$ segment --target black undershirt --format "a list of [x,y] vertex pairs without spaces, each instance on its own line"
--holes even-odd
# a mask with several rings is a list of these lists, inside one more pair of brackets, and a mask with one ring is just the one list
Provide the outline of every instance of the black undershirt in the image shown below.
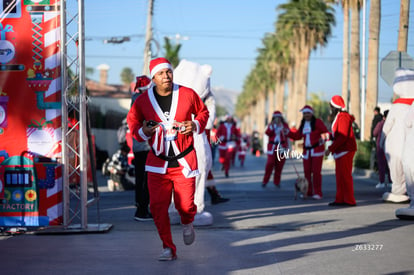
[[[168,95],[167,96],[163,96],[159,95],[155,90],[154,93],[154,94],[158,104],[166,117],[169,119],[169,114],[172,102],[172,92]],[[170,168],[175,167],[179,167],[179,164],[177,160],[173,160],[168,162],[168,167]],[[175,156],[172,146],[171,145],[168,152],[168,156]]]

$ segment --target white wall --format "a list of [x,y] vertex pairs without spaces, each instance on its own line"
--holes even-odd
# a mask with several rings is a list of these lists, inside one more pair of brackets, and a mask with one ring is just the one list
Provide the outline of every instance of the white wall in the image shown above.
[[109,111],[125,112],[125,114],[129,111],[131,102],[131,98],[118,98],[120,99],[115,98],[95,97],[91,97],[90,99],[90,103],[88,104],[95,106],[99,106],[100,110],[103,114],[105,114]]
[[118,149],[119,145],[117,138],[117,130],[115,129],[102,129],[92,128],[92,133],[95,137],[95,142],[97,147],[101,150],[107,151],[110,158]]

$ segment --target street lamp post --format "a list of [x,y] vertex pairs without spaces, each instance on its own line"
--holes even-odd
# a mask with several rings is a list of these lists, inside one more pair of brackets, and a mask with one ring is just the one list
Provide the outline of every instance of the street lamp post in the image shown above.
[[149,75],[149,63],[151,56],[151,50],[152,30],[152,26],[153,6],[154,0],[148,0],[148,13],[147,17],[146,36],[145,41],[144,56],[144,60],[143,69],[142,73],[145,75]]

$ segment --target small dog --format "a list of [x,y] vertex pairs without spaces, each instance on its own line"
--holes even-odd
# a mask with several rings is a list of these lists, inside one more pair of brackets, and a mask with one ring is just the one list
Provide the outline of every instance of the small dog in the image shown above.
[[308,180],[304,177],[301,177],[298,172],[295,166],[294,167],[294,168],[298,177],[295,182],[295,200],[297,200],[297,196],[299,192],[300,193],[300,197],[304,199],[308,198],[307,197],[307,195],[309,184]]
[[309,184],[307,179],[299,176],[296,180],[295,183],[295,200],[297,200],[297,196],[299,192],[300,193],[302,198],[306,199],[307,197],[308,188]]

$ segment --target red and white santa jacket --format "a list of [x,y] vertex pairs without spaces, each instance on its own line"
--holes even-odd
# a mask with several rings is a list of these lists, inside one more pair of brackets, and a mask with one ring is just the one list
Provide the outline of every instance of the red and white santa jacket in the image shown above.
[[[193,120],[197,127],[195,133],[199,134],[203,132],[209,117],[208,109],[200,98],[192,89],[174,84],[173,86],[172,99],[169,115],[164,114],[155,97],[153,87],[136,99],[127,116],[127,122],[134,138],[140,142],[147,140],[152,149],[148,155],[145,170],[151,172],[165,174],[168,166],[168,162],[160,157],[167,156],[171,145],[176,156],[193,146],[193,135],[184,135],[179,132],[180,122]],[[182,168],[183,173],[186,178],[197,176],[199,173],[197,165],[197,159],[195,150],[192,150],[182,158],[176,159]],[[148,121],[152,120],[158,123],[155,134],[150,137],[145,135],[142,128],[144,120]]]
[[219,150],[235,149],[237,146],[239,138],[239,132],[234,123],[230,122],[223,122],[225,123],[221,123],[217,130],[216,135],[217,139],[218,137],[219,147],[218,145]]
[[278,125],[274,123],[270,123],[266,128],[265,133],[268,137],[267,154],[271,155],[275,153],[278,148],[279,153],[280,152],[284,152],[283,151],[288,149],[289,145],[287,137],[284,133],[285,129],[289,129],[287,124],[286,123],[282,123]]
[[310,157],[320,157],[324,155],[325,148],[324,143],[324,139],[322,136],[329,133],[329,132],[322,120],[316,118],[314,123],[314,129],[312,129],[311,121],[307,121],[303,123],[303,127],[302,130],[294,130],[289,132],[288,137],[295,140],[299,140],[303,138],[303,152],[302,154],[304,159],[308,159]]
[[355,151],[357,150],[357,146],[352,125],[355,118],[347,112],[339,112],[336,116],[332,124],[332,136],[333,142],[328,148],[329,151],[332,152],[335,159],[339,158],[343,156],[349,152]]

